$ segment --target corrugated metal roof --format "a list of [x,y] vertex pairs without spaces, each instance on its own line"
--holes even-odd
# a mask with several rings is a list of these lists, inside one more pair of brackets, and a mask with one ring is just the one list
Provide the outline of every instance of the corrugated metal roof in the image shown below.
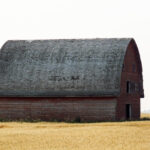
[[25,40],[7,41],[2,48],[0,52],[0,96],[5,96],[38,97],[42,96],[55,97],[60,96],[69,97],[96,96],[118,96],[120,93],[120,85],[122,66],[124,59],[125,54],[129,43],[132,39],[128,38],[113,38],[109,39],[71,39],[49,40],[35,40],[31,41]]

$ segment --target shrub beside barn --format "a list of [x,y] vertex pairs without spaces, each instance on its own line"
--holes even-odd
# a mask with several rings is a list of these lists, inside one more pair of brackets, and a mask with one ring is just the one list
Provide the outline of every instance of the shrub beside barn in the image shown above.
[[7,41],[2,47],[0,53],[0,119],[9,119],[13,120],[20,119],[64,120],[70,121],[74,120],[89,121],[107,121],[114,120],[139,119],[140,115],[140,98],[144,98],[143,86],[142,67],[139,52],[134,39],[126,38],[112,38],[108,39],[71,39],[49,40],[32,40],[34,41],[23,40]]

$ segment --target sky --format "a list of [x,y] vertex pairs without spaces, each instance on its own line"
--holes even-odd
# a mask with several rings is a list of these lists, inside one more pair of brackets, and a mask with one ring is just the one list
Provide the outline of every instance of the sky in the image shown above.
[[150,47],[150,0],[12,0],[0,0],[0,48],[7,40],[16,39],[38,39],[79,38],[93,38],[132,37],[136,40],[140,53],[143,67],[143,74],[144,84],[145,98],[141,100],[141,109],[142,111],[150,109]]

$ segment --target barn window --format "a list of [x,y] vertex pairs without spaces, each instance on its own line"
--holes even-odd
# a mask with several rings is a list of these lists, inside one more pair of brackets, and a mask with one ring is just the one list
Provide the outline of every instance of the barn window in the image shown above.
[[130,93],[130,88],[131,84],[130,81],[127,81],[126,90],[127,93]]
[[141,87],[140,88],[141,85],[140,84],[132,81],[127,81],[126,84],[126,92],[129,93],[133,93],[131,94],[135,93],[139,93],[141,90],[140,91]]
[[135,83],[135,91],[138,92],[139,92],[139,84],[137,83]]
[[136,91],[136,83],[132,82],[129,84],[131,84],[130,87],[131,91],[130,89],[131,93],[135,93]]

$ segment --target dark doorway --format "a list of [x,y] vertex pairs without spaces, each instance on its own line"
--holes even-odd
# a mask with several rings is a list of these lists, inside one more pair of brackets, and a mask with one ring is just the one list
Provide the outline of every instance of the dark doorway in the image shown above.
[[126,119],[129,120],[131,119],[131,104],[126,104]]

